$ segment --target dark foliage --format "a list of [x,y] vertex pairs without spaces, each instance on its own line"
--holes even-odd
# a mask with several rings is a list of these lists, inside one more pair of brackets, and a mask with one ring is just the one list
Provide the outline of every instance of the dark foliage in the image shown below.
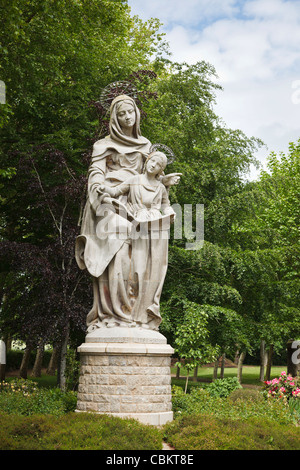
[[[6,219],[2,232],[3,240],[0,244],[0,256],[2,271],[3,310],[2,321],[5,331],[18,332],[19,336],[28,343],[35,345],[42,341],[54,341],[63,338],[70,323],[77,329],[84,329],[85,317],[89,304],[88,292],[90,291],[89,280],[78,268],[74,258],[74,241],[79,232],[79,216],[85,202],[85,194],[86,176],[81,174],[77,175],[63,153],[47,144],[31,147],[28,152],[20,153],[14,152],[14,158],[18,160],[16,175],[8,183],[8,193],[13,202],[4,206]],[[14,206],[14,211],[6,210]]]

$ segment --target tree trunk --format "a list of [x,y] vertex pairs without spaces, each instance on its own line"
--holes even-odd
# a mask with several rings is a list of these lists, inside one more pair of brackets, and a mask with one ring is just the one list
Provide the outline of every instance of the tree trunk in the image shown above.
[[31,375],[34,377],[41,377],[42,369],[42,364],[44,353],[44,344],[41,343],[38,347],[35,361]]
[[213,380],[216,380],[217,379],[218,369],[219,359],[218,357],[214,364],[213,375]]
[[237,377],[240,384],[242,383],[242,372],[243,362],[245,358],[246,354],[246,352],[244,351],[242,352],[241,352],[239,357],[237,371]]
[[0,382],[3,381],[5,381],[6,371],[6,364],[1,364],[0,362]]
[[235,354],[234,363],[235,364],[237,365],[238,364],[239,356],[239,351],[237,350]]
[[274,347],[273,343],[272,345],[271,343],[269,348],[268,355],[268,359],[266,369],[266,380],[270,380],[271,372],[272,362]]
[[6,366],[6,345],[5,341],[0,338],[0,381],[4,381],[5,380]]
[[19,372],[19,376],[24,379],[27,379],[28,371],[28,367],[31,353],[32,349],[28,347],[26,347],[24,352],[20,368]]
[[287,343],[287,373],[293,377],[295,377],[300,374],[300,342],[292,339],[290,339]]
[[180,379],[180,368],[181,367],[177,366],[176,373],[176,379]]
[[54,346],[52,353],[49,363],[46,373],[47,373],[47,375],[55,376],[56,371],[57,367],[57,364],[59,356],[59,350],[57,346],[55,348]]
[[61,390],[66,391],[66,370],[67,350],[69,338],[69,324],[66,329],[66,331],[63,342],[62,343],[60,351],[60,357],[58,371],[57,377],[58,381],[58,385]]
[[9,336],[5,339],[6,347],[6,352],[10,351],[12,346],[12,340],[11,336]]
[[221,368],[220,377],[222,380],[224,377],[225,361],[226,358],[225,354],[225,352],[222,356]]
[[194,370],[193,381],[193,382],[197,382],[198,368],[198,366],[196,366]]
[[187,393],[187,389],[189,376],[189,369],[187,369],[187,373],[185,385],[185,393],[184,391],[185,395]]
[[260,349],[260,375],[259,379],[262,383],[264,380],[264,374],[266,363],[266,358],[265,341],[263,340],[261,340]]

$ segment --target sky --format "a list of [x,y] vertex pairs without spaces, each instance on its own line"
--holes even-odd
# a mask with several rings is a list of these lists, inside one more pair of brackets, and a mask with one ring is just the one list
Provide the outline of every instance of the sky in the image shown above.
[[[271,151],[288,153],[289,142],[296,142],[300,136],[300,0],[127,0],[133,15],[137,15],[144,21],[150,18],[158,18],[162,24],[160,31],[165,33],[165,39],[169,44],[169,49],[172,55],[170,60],[192,64],[202,60],[214,65],[218,78],[215,82],[223,87],[223,91],[217,92],[215,110],[229,128],[242,130],[247,136],[260,138],[266,145],[255,154],[265,169],[267,157]],[[247,179],[254,180],[258,178],[259,173],[253,166]]]

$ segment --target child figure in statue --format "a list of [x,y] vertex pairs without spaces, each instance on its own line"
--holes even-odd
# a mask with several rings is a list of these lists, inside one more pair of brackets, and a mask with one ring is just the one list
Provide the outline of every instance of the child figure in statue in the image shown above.
[[[138,224],[146,226],[146,231],[134,232],[125,245],[125,249],[116,254],[114,276],[110,278],[110,288],[115,282],[116,288],[115,293],[122,296],[122,310],[126,317],[122,319],[121,323],[111,322],[107,317],[107,326],[130,326],[140,326],[146,328],[157,329],[161,321],[159,310],[159,301],[167,269],[168,254],[169,223],[174,219],[174,212],[170,205],[167,190],[159,179],[167,164],[167,158],[165,154],[156,151],[149,155],[144,165],[143,173],[132,177],[122,184],[114,188],[103,185],[99,187],[98,192],[102,195],[104,203],[119,203],[114,199],[122,195],[127,195],[127,210],[132,218],[134,230]],[[162,221],[168,220],[168,224],[158,224]],[[120,283],[123,283],[123,289],[120,289]]]
[[[163,172],[167,164],[167,158],[165,154],[155,150],[146,160],[144,166],[144,170],[142,174],[131,177],[125,182],[114,188],[102,185],[97,189],[100,194],[106,193],[114,198],[127,194],[128,195],[127,206],[128,213],[137,221],[141,222],[144,221],[156,220],[162,216],[162,212],[165,214],[175,213],[171,208],[166,187],[160,182],[159,177]],[[104,198],[102,202],[109,202],[109,199]]]

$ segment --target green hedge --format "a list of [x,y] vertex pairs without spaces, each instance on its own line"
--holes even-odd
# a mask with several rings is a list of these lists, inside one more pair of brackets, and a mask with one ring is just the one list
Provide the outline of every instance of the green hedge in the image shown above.
[[174,422],[165,425],[165,440],[177,450],[300,450],[300,435],[298,405],[298,399],[292,407],[282,400],[265,398],[262,390],[243,389],[234,381],[226,379],[221,379],[210,384],[205,384],[205,388],[193,387],[190,393],[185,394],[181,387],[173,386],[172,390],[173,398],[173,409],[175,416]]
[[56,388],[40,388],[33,380],[16,379],[0,383],[0,450],[53,450],[57,449],[70,450],[162,450],[162,430],[144,425],[134,420],[125,420],[107,416],[88,413],[75,413],[77,398],[77,393],[70,391],[65,393]]
[[263,419],[254,417],[244,420],[217,417],[209,414],[195,414],[181,416],[165,427],[165,440],[177,450],[300,450],[300,428],[295,426],[285,425],[280,424],[273,420]]
[[144,425],[134,420],[124,419],[87,413],[69,413],[60,417],[56,417],[48,415],[39,415],[29,416],[11,415],[0,412],[0,450],[139,450],[162,450],[162,431],[156,428]]

